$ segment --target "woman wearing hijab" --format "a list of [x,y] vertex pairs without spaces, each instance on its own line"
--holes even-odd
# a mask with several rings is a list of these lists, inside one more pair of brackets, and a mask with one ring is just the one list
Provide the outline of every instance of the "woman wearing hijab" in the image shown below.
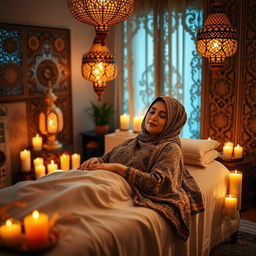
[[203,202],[200,190],[193,178],[185,168],[179,135],[186,121],[187,117],[185,110],[182,104],[172,97],[161,96],[156,98],[150,106],[142,122],[142,130],[137,137],[128,140],[117,146],[99,158],[92,158],[84,162],[78,169],[94,170],[101,169],[114,172],[124,177],[133,190],[133,200],[135,205],[147,207],[156,210],[165,218],[172,228],[182,240],[186,241],[189,236],[190,230],[191,215],[195,214],[204,210]]

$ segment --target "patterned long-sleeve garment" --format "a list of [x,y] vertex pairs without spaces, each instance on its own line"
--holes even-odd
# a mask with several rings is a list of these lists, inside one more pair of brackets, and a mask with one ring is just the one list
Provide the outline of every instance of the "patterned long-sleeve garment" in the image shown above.
[[133,189],[133,200],[135,205],[147,207],[158,211],[167,221],[175,232],[182,240],[186,241],[190,233],[190,229],[191,215],[200,212],[204,210],[203,202],[200,190],[193,178],[184,166],[182,153],[180,146],[175,142],[171,141],[155,144],[141,142],[136,138],[126,141],[113,149],[112,151],[105,153],[103,157],[99,158],[101,162],[114,163],[119,163],[129,167],[125,176],[127,181]]

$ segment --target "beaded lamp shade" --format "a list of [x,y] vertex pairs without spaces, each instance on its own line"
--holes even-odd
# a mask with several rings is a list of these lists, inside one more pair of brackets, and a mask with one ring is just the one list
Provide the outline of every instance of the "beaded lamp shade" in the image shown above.
[[106,46],[101,44],[100,38],[97,35],[94,40],[93,45],[89,52],[84,54],[82,60],[82,75],[84,79],[94,82],[93,83],[94,90],[98,96],[99,102],[106,86],[106,82],[115,79],[117,73],[117,69],[116,69],[114,56],[110,54]]
[[129,18],[133,11],[135,6],[135,0],[68,0],[68,7],[74,18],[81,22],[88,24],[94,25],[97,33],[103,32],[108,33],[109,29],[109,25],[117,24],[124,21]]
[[203,27],[198,31],[197,36],[197,50],[198,54],[204,57],[208,58],[209,64],[212,71],[218,72],[222,67],[224,63],[226,57],[234,55],[237,49],[237,42],[238,36],[237,32],[231,25],[227,17],[224,12],[223,7],[221,2],[214,3],[206,20]]

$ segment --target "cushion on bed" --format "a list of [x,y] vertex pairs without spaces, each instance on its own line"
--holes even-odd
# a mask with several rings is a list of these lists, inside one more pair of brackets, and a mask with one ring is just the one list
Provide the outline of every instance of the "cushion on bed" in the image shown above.
[[191,139],[185,138],[181,138],[181,142],[182,148],[184,155],[184,160],[185,164],[199,165],[200,166],[206,167],[215,159],[220,155],[218,151],[214,150],[221,144],[219,142],[215,140]]
[[206,167],[213,161],[218,157],[220,156],[220,153],[218,151],[214,150],[211,150],[207,152],[200,158],[196,159],[185,157],[184,158],[184,162],[185,164],[194,165],[203,166],[201,167]]

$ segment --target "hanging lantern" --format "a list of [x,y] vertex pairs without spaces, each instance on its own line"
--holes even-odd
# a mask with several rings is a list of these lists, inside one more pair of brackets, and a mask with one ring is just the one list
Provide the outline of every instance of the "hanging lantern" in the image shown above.
[[223,65],[226,57],[229,57],[235,54],[237,47],[238,41],[237,43],[238,36],[237,32],[231,25],[227,17],[224,12],[222,3],[218,2],[214,2],[212,7],[203,27],[198,31],[197,36],[197,40],[196,45],[198,54],[204,57],[208,58],[210,68],[214,71],[216,76]]
[[53,103],[57,100],[57,96],[52,92],[51,83],[49,79],[48,86],[48,90],[45,98],[46,106],[45,110],[39,114],[39,130],[40,130],[42,134],[47,135],[47,140],[43,147],[49,150],[53,150],[61,148],[63,146],[56,138],[58,133],[62,131],[63,127],[63,114],[60,108],[59,108]]
[[92,46],[89,52],[83,55],[82,62],[82,75],[85,79],[93,82],[94,90],[98,96],[99,102],[106,86],[106,82],[115,79],[117,74],[117,70],[115,64],[115,60],[113,56],[109,52],[106,46],[101,45],[101,39],[96,35]]
[[113,25],[124,21],[129,18],[133,11],[135,6],[135,0],[68,0],[68,7],[70,11],[74,18],[81,22],[88,24],[94,25],[96,30],[97,34],[101,32],[105,33],[109,33],[109,25]]

